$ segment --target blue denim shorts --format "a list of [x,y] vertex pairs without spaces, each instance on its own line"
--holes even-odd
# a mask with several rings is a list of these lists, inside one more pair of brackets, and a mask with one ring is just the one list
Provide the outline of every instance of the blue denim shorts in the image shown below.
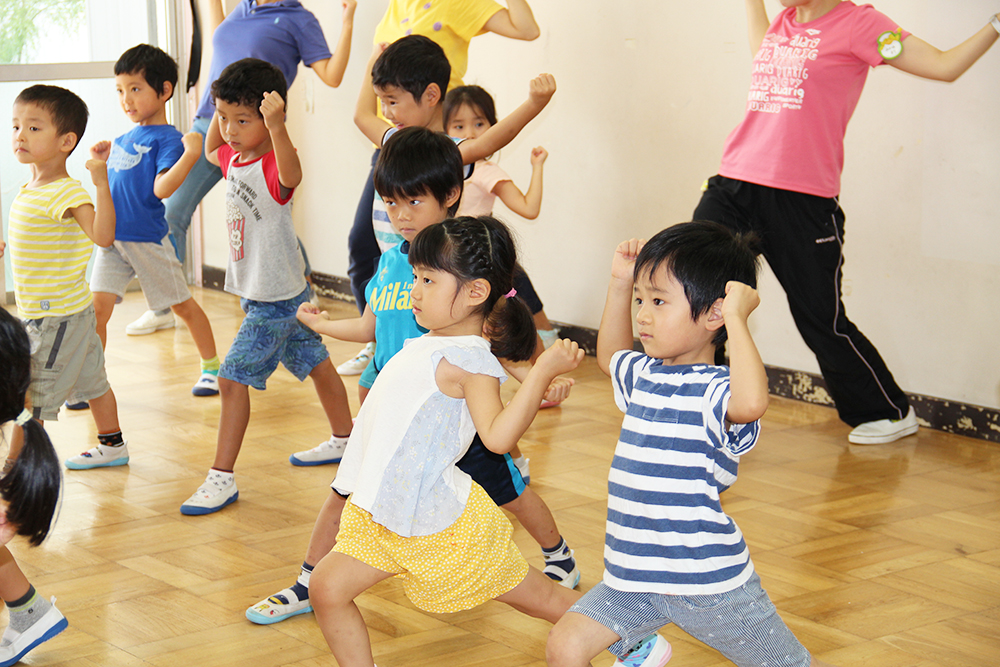
[[584,595],[569,611],[584,615],[597,621],[620,636],[621,640],[607,649],[621,658],[641,640],[669,623],[673,623],[692,636],[715,649],[740,667],[809,667],[811,656],[779,616],[775,607],[761,586],[759,577],[755,572],[746,583],[731,591],[713,595],[680,596],[616,591],[601,582]]
[[275,302],[263,302],[241,298],[241,307],[246,314],[219,370],[220,377],[261,390],[265,389],[267,380],[280,362],[301,382],[311,373],[314,368],[330,356],[319,335],[299,322],[295,315],[300,304],[308,301],[308,288],[297,296],[287,300]]

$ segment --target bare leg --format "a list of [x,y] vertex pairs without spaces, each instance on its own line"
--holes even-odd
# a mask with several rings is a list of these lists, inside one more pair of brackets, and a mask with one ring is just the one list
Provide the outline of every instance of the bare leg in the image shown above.
[[250,409],[249,386],[220,377],[219,384],[221,399],[221,409],[216,456],[212,467],[218,470],[233,471],[250,418]]
[[553,330],[554,328],[543,310],[533,315],[534,322],[537,330]]
[[512,458],[518,458],[522,456],[522,453],[518,445],[515,445],[515,446],[509,453]]
[[171,307],[172,311],[185,323],[199,352],[200,357],[204,360],[213,359],[216,355],[216,348],[213,334],[209,320],[200,306],[193,297],[181,303]]
[[521,524],[543,549],[552,549],[560,544],[560,534],[550,510],[541,497],[530,487],[526,487],[523,493],[516,499],[502,506],[505,509],[513,513]]
[[363,386],[359,384],[358,389],[359,402],[362,406],[370,390],[370,388]]
[[530,567],[526,578],[512,590],[496,599],[528,615],[555,623],[560,620],[566,612],[583,594],[560,586],[537,569]]
[[315,568],[310,581],[310,596],[319,626],[340,667],[374,667],[369,635],[362,616],[354,601],[357,596],[377,583],[393,575],[370,566],[344,554],[333,552],[324,558]]
[[0,599],[7,601],[17,600],[22,597],[28,592],[30,585],[27,579],[17,564],[13,556],[6,546],[0,546]]
[[107,335],[107,325],[112,314],[116,303],[117,298],[115,294],[100,292],[93,292],[93,302],[97,324],[96,325],[96,331],[102,343],[102,348],[106,349]]
[[336,536],[339,530],[341,514],[347,501],[333,490],[324,502],[315,522],[306,554],[305,562],[314,565],[319,563],[332,549],[336,542]]
[[99,434],[103,434],[114,433],[121,430],[118,418],[116,398],[110,387],[106,393],[99,397],[90,400],[91,411]]
[[620,636],[605,626],[590,617],[570,611],[564,615],[553,627],[549,634],[546,650],[547,664],[551,667],[590,667],[592,659],[614,643],[620,640]]
[[352,420],[345,386],[328,357],[313,369],[310,376],[313,380],[317,394],[326,414],[333,435],[343,437],[349,435],[352,429]]

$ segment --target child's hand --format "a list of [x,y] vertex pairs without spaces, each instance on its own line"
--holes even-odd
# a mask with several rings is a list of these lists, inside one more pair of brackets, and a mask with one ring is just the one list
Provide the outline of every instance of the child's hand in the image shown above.
[[530,163],[534,166],[542,165],[548,157],[548,152],[543,147],[539,146],[532,149]]
[[553,75],[549,74],[541,74],[530,81],[529,92],[529,100],[542,107],[546,106],[556,90],[556,83]]
[[311,329],[312,329],[320,323],[325,320],[329,320],[327,313],[321,310],[312,303],[307,302],[299,305],[296,315],[298,320]]
[[571,388],[575,382],[573,378],[557,377],[552,380],[543,397],[544,400],[554,403],[561,403],[569,396]]
[[342,0],[342,20],[351,20],[354,16],[357,4],[357,0]]
[[726,295],[721,306],[721,310],[724,322],[728,324],[735,320],[745,322],[753,310],[759,305],[760,301],[757,290],[743,283],[736,281],[729,281],[726,285]]
[[189,153],[201,153],[203,142],[203,136],[198,132],[191,131],[183,135],[181,140],[184,148],[184,152]]
[[620,243],[616,249],[613,259],[611,273],[613,280],[620,281],[626,281],[631,284],[633,280],[634,268],[635,262],[638,255],[645,243],[645,239],[632,239]]
[[580,349],[577,343],[568,339],[560,339],[546,350],[539,356],[534,366],[543,368],[552,378],[575,369],[579,366],[585,354],[584,350]]
[[110,141],[105,140],[97,143],[90,150],[90,157],[96,160],[107,161],[110,155],[111,145]]
[[266,127],[269,131],[281,127],[284,123],[285,102],[282,98],[275,90],[269,93],[265,92],[260,107],[260,111]]
[[90,158],[85,164],[86,169],[89,171],[94,185],[99,187],[108,185],[107,161],[95,158]]
[[6,245],[4,241],[0,240],[0,258],[4,257],[5,245]]

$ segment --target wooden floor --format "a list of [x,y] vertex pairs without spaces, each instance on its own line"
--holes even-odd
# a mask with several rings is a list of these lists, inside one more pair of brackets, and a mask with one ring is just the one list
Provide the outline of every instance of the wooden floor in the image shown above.
[[[132,457],[128,468],[66,472],[64,502],[54,533],[41,548],[12,547],[22,567],[42,595],[56,595],[70,629],[27,656],[29,665],[204,667],[236,665],[317,667],[336,665],[311,614],[265,628],[245,621],[245,608],[294,581],[317,510],[327,494],[334,467],[294,468],[288,454],[313,446],[329,436],[312,388],[279,369],[264,392],[252,392],[253,416],[236,471],[241,500],[219,514],[183,518],[177,508],[201,483],[214,455],[219,399],[190,396],[199,358],[185,328],[126,338],[123,327],[146,308],[137,292],[117,308],[110,325],[108,369]],[[847,429],[830,409],[776,399],[766,414],[761,442],[742,462],[739,480],[724,497],[725,507],[744,531],[762,581],[788,624],[815,656],[835,664],[871,667],[992,666],[1000,664],[1000,446],[927,430],[890,446],[847,446]],[[565,406],[541,412],[520,446],[531,458],[532,485],[549,504],[583,571],[581,590],[589,589],[601,578],[607,474],[621,420],[607,380],[589,357],[574,375],[578,382]],[[388,580],[360,598],[380,667],[542,666],[548,624],[523,616],[495,602],[455,615],[430,615],[414,610],[396,583]],[[63,459],[93,445],[95,430],[89,412],[65,414],[47,426]],[[210,316],[222,354],[242,317],[235,297],[200,289],[195,294]],[[663,631],[675,647],[671,667],[709,667],[732,663],[671,627]],[[531,564],[541,565],[540,551],[519,526],[515,537]],[[358,345],[327,341],[335,363],[352,356]],[[346,381],[356,411],[356,379]],[[593,664],[607,666],[613,658],[604,653]]]

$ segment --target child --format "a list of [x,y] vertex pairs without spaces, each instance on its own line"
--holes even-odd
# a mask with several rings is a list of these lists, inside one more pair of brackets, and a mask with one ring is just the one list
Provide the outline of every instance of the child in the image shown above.
[[[129,461],[127,445],[119,426],[116,401],[105,374],[103,349],[97,333],[91,293],[84,278],[93,243],[106,248],[114,242],[115,213],[107,177],[107,163],[94,158],[85,163],[97,190],[96,206],[79,182],[68,177],[65,162],[85,132],[88,115],[86,104],[70,90],[48,85],[36,85],[23,90],[15,100],[13,112],[13,149],[18,161],[31,167],[31,180],[21,188],[11,207],[9,235],[15,296],[19,315],[27,321],[28,334],[33,338],[31,404],[36,420],[55,419],[66,398],[89,402],[97,429],[98,445],[66,461],[68,469],[84,469],[125,465]],[[11,458],[16,458],[21,445],[17,433],[11,448]]]
[[[604,581],[588,592],[553,629],[547,647],[548,664],[557,667],[589,665],[592,658],[607,648],[629,667],[661,667],[670,659],[671,646],[654,631],[671,622],[716,649],[738,665],[818,665],[781,620],[760,584],[739,528],[723,511],[718,495],[735,482],[739,458],[754,446],[769,398],[765,370],[747,327],[747,317],[760,301],[755,290],[757,265],[751,240],[712,222],[679,224],[655,235],[647,244],[633,239],[617,246],[598,341],[598,363],[612,377],[616,403],[626,413],[610,474]],[[634,352],[630,308],[633,297],[638,308],[635,319],[645,353]],[[730,368],[713,365],[715,350],[729,339]]]
[[217,110],[205,142],[209,161],[220,166],[227,181],[227,219],[230,247],[225,290],[239,296],[246,315],[220,369],[219,380],[222,401],[216,457],[205,483],[181,507],[182,514],[199,515],[218,511],[238,499],[233,470],[250,417],[249,386],[262,390],[279,361],[301,381],[311,376],[333,433],[330,443],[345,443],[352,423],[344,385],[334,369],[320,337],[295,321],[298,305],[309,300],[309,290],[303,274],[303,261],[291,220],[291,198],[302,177],[300,163],[284,124],[285,79],[278,67],[250,57],[228,66],[211,87]]
[[101,141],[91,149],[91,156],[108,162],[110,186],[116,214],[115,245],[98,251],[91,278],[98,335],[106,348],[108,322],[116,304],[121,302],[128,284],[133,277],[137,277],[150,310],[157,311],[168,307],[186,323],[202,359],[200,376],[191,392],[197,396],[217,395],[219,361],[209,320],[188,290],[182,268],[171,245],[162,201],[179,187],[201,154],[202,142],[200,133],[192,132],[183,136],[167,122],[165,105],[172,96],[178,79],[177,66],[171,57],[157,47],[141,44],[126,51],[115,64],[115,83],[123,111],[138,127],[111,142]]
[[[31,412],[24,406],[31,377],[30,343],[25,326],[0,307],[0,426],[11,420],[24,431],[24,443],[16,462],[0,481],[0,496],[6,506],[0,514],[0,545],[5,545],[17,534],[27,536],[32,547],[39,545],[47,536],[58,504],[61,479],[59,462],[50,440],[41,424],[31,418]],[[0,641],[0,665],[11,665],[17,662],[33,648],[63,631],[67,626],[67,621],[53,603],[39,596],[20,569],[6,546],[0,546],[0,596],[9,608],[10,622]],[[0,258],[3,254],[3,244],[0,243]]]
[[[401,577],[407,597],[420,609],[434,613],[453,612],[471,608],[490,599],[497,599],[529,614],[555,622],[578,596],[528,566],[511,540],[512,527],[481,487],[455,466],[478,431],[492,452],[507,452],[529,426],[551,379],[578,366],[584,353],[571,341],[561,341],[541,355],[506,408],[500,398],[500,383],[506,376],[495,356],[529,358],[536,339],[528,309],[513,296],[514,243],[507,229],[493,218],[460,218],[427,227],[414,238],[409,257],[415,275],[411,298],[414,316],[429,333],[411,341],[387,363],[362,409],[333,486],[342,493],[350,493],[334,550],[318,564],[313,577],[313,598],[320,627],[340,666],[369,667],[374,664],[365,624],[353,599],[376,583],[393,576]],[[491,331],[491,342],[481,336],[484,330]]]
[[[312,304],[302,304],[298,315],[301,321],[317,332],[345,340],[359,341],[374,337],[377,342],[375,358],[364,372],[358,387],[363,390],[362,403],[380,371],[404,345],[405,341],[427,332],[415,321],[410,296],[414,276],[408,260],[409,243],[419,231],[441,222],[454,213],[462,188],[462,164],[458,149],[448,137],[422,128],[407,128],[388,139],[376,165],[375,184],[386,200],[391,218],[406,240],[381,255],[378,271],[366,289],[368,297],[364,317],[331,321]],[[546,576],[572,589],[581,579],[572,551],[560,534],[548,506],[511,467],[511,455],[490,452],[477,437],[457,466],[481,484],[495,503],[514,513],[543,550]],[[334,487],[320,511],[299,576],[296,583],[247,609],[247,619],[260,624],[270,624],[310,611],[309,584],[312,567],[334,547],[345,499]],[[320,447],[293,455],[294,465],[316,465],[341,461],[343,448]],[[559,401],[567,395],[572,381],[558,377],[549,387],[545,396]],[[523,381],[528,369],[523,364],[510,367],[511,374]]]

